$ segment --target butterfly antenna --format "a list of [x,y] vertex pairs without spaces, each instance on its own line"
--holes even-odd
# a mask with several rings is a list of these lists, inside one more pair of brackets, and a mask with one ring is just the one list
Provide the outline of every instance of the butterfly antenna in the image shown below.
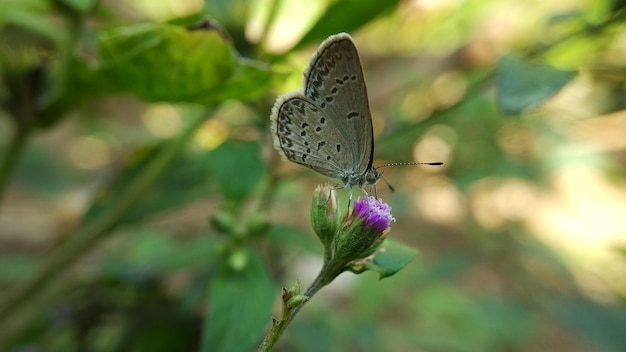
[[[380,176],[384,181],[387,185],[389,189],[391,192],[395,192],[395,188],[389,183],[383,175],[383,172],[382,172],[379,174]],[[389,164],[388,166],[390,166]]]
[[[398,162],[396,163],[389,163],[378,166],[375,169],[377,170],[384,167],[393,166],[399,166],[420,165],[430,165],[432,166],[443,165],[443,162]],[[395,191],[394,187],[389,183],[383,175],[384,172],[380,172],[380,176],[384,181],[387,185],[390,191],[393,192]]]
[[379,169],[384,167],[393,166],[399,166],[420,165],[429,165],[434,166],[441,165],[445,164],[442,162],[400,162],[396,163],[389,163],[378,166],[374,169]]

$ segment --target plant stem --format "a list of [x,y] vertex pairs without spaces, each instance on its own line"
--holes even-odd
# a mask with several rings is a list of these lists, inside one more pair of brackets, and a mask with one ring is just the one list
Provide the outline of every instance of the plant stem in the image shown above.
[[273,347],[282,335],[306,302],[307,302],[322,288],[330,283],[340,274],[344,271],[346,263],[334,260],[324,261],[324,264],[317,277],[304,293],[307,299],[297,306],[292,308],[287,306],[288,302],[283,298],[283,303],[282,316],[280,320],[273,320],[271,329],[268,332],[258,349],[257,352],[267,352],[271,351]]
[[30,129],[26,128],[22,126],[16,125],[15,130],[5,152],[0,161],[0,203],[2,202],[10,177],[19,157],[24,149],[24,147],[30,135]]
[[2,304],[0,304],[0,323],[9,319],[23,305],[33,296],[39,292],[73,263],[83,255],[88,252],[90,248],[112,230],[137,201],[146,193],[174,158],[182,149],[200,124],[204,123],[206,113],[199,113],[179,135],[170,141],[160,154],[149,164],[145,167],[124,192],[119,201],[100,217],[80,228],[73,234],[65,237],[70,239],[51,254],[39,272],[15,287],[4,295]]

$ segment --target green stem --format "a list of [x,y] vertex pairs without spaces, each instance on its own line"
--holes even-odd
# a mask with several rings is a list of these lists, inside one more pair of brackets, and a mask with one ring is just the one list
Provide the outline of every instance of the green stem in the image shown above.
[[15,287],[4,295],[2,304],[0,306],[0,326],[3,321],[7,321],[13,314],[33,296],[39,292],[73,263],[83,255],[88,252],[90,248],[112,230],[131,208],[150,188],[174,158],[182,149],[198,127],[205,121],[206,112],[195,117],[185,129],[177,137],[170,141],[164,150],[149,164],[145,167],[124,192],[119,201],[100,217],[89,223],[72,235],[66,237],[70,239],[54,252],[50,256],[39,272]]
[[307,299],[297,306],[292,308],[287,307],[288,302],[283,301],[283,312],[280,320],[274,320],[271,328],[263,340],[257,351],[258,352],[267,352],[271,351],[273,347],[302,308],[319,290],[331,282],[340,274],[344,271],[346,263],[332,260],[325,262],[317,277],[304,293]]
[[16,126],[14,133],[9,143],[5,152],[0,161],[0,203],[2,202],[10,177],[19,157],[24,149],[24,147],[30,135],[30,129],[17,125]]

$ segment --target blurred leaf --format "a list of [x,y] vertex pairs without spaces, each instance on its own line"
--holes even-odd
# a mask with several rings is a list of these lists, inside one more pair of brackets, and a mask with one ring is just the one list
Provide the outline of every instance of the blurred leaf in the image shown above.
[[39,259],[41,258],[32,255],[20,254],[8,254],[4,253],[0,258],[0,282],[3,287],[5,283],[13,282],[17,282],[25,277],[33,274],[39,266]]
[[318,239],[312,234],[302,230],[284,225],[276,225],[271,227],[267,234],[270,240],[276,244],[293,246],[307,251],[319,254],[322,248]]
[[246,59],[240,59],[235,71],[228,80],[220,88],[215,90],[209,94],[197,97],[197,101],[207,104],[220,102],[229,99],[236,99],[246,101],[254,99],[265,93],[278,77],[270,70],[268,65],[258,61]]
[[622,306],[607,304],[603,305],[584,298],[568,297],[563,297],[552,302],[551,306],[556,308],[558,314],[563,318],[563,322],[571,327],[579,334],[593,343],[597,346],[602,346],[602,351],[623,351],[626,344],[626,309]]
[[562,12],[557,12],[550,15],[548,19],[549,23],[552,24],[571,21],[578,20],[580,20],[583,13],[580,11],[564,11]]
[[[428,351],[456,351],[461,352],[484,351],[498,351],[507,350],[506,346],[519,346],[535,333],[537,327],[534,313],[528,307],[518,303],[514,300],[499,294],[487,294],[482,297],[477,297],[452,284],[447,284],[440,281],[429,285],[420,285],[419,291],[411,296],[412,300],[399,299],[398,305],[407,314],[411,314],[418,317],[414,323],[413,328],[406,338],[412,345]],[[406,292],[399,296],[406,297]]]
[[5,26],[7,23],[22,27],[34,32],[52,39],[58,43],[65,39],[64,27],[58,25],[58,22],[49,20],[41,14],[51,10],[48,1],[0,1],[0,25]]
[[388,237],[372,256],[351,264],[350,271],[356,273],[360,273],[366,270],[372,270],[378,272],[380,275],[380,279],[382,279],[393,275],[399,271],[407,265],[419,254],[418,250]]
[[497,91],[498,93],[497,102],[500,108],[504,113],[513,115],[521,113],[525,109],[537,106],[549,98],[557,92],[575,76],[573,72],[564,71],[545,65],[532,64],[524,62],[512,56],[508,55],[499,60],[497,71]]
[[242,351],[249,351],[258,344],[266,326],[270,321],[271,310],[274,297],[274,289],[265,265],[259,257],[251,251],[247,249],[248,259],[246,267],[240,271],[224,271],[212,281],[209,291],[209,309],[205,323],[201,346],[201,351],[219,352],[224,351],[233,352]]
[[333,2],[326,11],[319,17],[319,21],[308,31],[294,47],[293,50],[299,49],[312,43],[316,43],[326,38],[330,35],[342,32],[350,32],[354,31],[378,17],[397,7],[399,0],[389,0],[385,1],[375,0],[343,0]]
[[250,7],[253,7],[253,2],[248,0],[204,0],[205,11],[222,24],[229,28],[236,27],[245,28],[246,23],[249,18]]
[[228,99],[251,100],[266,92],[277,77],[264,62],[240,58],[221,30],[201,27],[192,30],[177,26],[162,24],[145,24],[121,27],[102,32],[98,40],[101,54],[97,66],[74,57],[68,59],[67,81],[58,97],[49,104],[43,113],[45,121],[44,126],[51,126],[69,111],[87,101],[114,94],[129,93],[151,102],[185,102],[212,105]]
[[79,13],[86,13],[91,9],[92,9],[95,4],[96,0],[57,0],[54,2],[58,2],[63,4],[69,7],[73,10]]
[[626,0],[613,0],[608,3],[612,3],[612,11],[616,13],[626,8]]
[[[178,155],[152,187],[155,192],[148,192],[137,202],[133,208],[120,219],[120,223],[138,220],[158,212],[180,206],[208,194],[208,188],[205,184],[209,177],[208,170],[204,161],[204,153],[193,153],[189,152]],[[167,141],[154,146],[149,146],[137,149],[126,158],[122,170],[99,191],[94,202],[84,216],[83,222],[88,222],[97,217],[119,201],[138,175],[153,161],[166,146]]]
[[100,37],[101,65],[98,76],[108,89],[119,92],[131,92],[148,101],[189,101],[209,92],[226,82],[234,71],[237,63],[236,54],[231,46],[217,30],[190,30],[180,27],[158,24],[142,24],[140,25],[126,26],[102,32]]
[[[70,85],[67,99],[76,96],[94,97],[116,93],[132,93],[147,101],[189,102],[207,104],[213,104],[228,99],[248,100],[257,97],[271,86],[274,76],[268,65],[258,61],[240,58],[230,43],[220,30],[202,28],[191,30],[177,26],[161,24],[145,24],[122,27],[102,32],[100,38],[101,60],[96,71],[80,61],[72,65]],[[86,86],[90,87],[89,91],[85,91]]]
[[[305,316],[304,314],[293,321],[290,325],[287,333],[283,336],[279,342],[281,351],[316,352],[322,351],[327,352],[336,352],[351,351],[347,347],[345,341],[342,341],[341,335],[346,333],[350,325],[357,323],[353,321],[345,321],[343,314],[338,314],[330,307],[326,306],[313,310],[309,310]],[[370,349],[352,349],[354,351],[375,351],[369,345]]]
[[154,317],[144,317],[137,329],[132,336],[133,339],[126,348],[120,348],[120,350],[135,351],[167,352],[174,351],[193,351],[196,347],[195,342],[197,338],[195,328],[189,321],[185,321],[182,317],[171,314],[168,315],[160,314]]
[[537,322],[536,317],[532,311],[528,309],[528,306],[516,302],[512,297],[508,297],[496,294],[492,294],[485,297],[481,297],[476,303],[477,309],[475,316],[475,324],[484,331],[488,331],[493,341],[491,343],[495,346],[500,346],[519,345],[533,336],[536,332]]
[[229,140],[223,144],[208,155],[207,162],[213,178],[218,185],[218,190],[228,198],[234,201],[239,202],[248,196],[257,186],[261,180],[265,172],[265,164],[260,156],[260,146],[256,143],[241,142],[232,140]]
[[[25,149],[21,159],[15,170],[15,178],[32,192],[47,196],[56,196],[69,191],[73,183],[77,182],[81,173],[70,165],[65,158],[60,158],[52,150],[34,145],[30,145]],[[4,146],[0,146],[0,152],[4,152]]]
[[420,276],[420,282],[427,284],[431,284],[444,281],[457,279],[465,274],[475,266],[479,260],[476,256],[466,251],[459,251],[461,250],[448,253],[441,253],[436,260],[429,262],[428,268],[423,271]]
[[167,274],[173,271],[192,268],[204,268],[212,266],[219,258],[217,254],[220,241],[215,236],[201,236],[182,240],[170,234],[157,231],[147,228],[140,228],[133,231],[133,239],[124,245],[124,249],[116,248],[110,253],[110,257],[106,261],[103,269],[108,278],[137,281],[150,276]]

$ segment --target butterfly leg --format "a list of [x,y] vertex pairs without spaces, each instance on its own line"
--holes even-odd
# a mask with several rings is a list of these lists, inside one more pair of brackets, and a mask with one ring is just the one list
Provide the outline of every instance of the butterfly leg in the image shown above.
[[352,187],[350,187],[349,194],[349,198],[348,205],[347,209],[349,210],[352,202],[353,192],[353,191]]
[[[335,190],[333,191],[339,190],[345,188],[345,185],[336,185],[330,190]],[[327,201],[327,203],[330,199],[330,195]],[[348,210],[349,208],[350,202],[348,205]]]
[[353,194],[352,187],[350,187],[349,196],[348,206],[347,208],[349,211],[350,207],[352,201],[352,198]]
[[[369,197],[369,193],[367,192],[363,186],[360,186],[360,190],[365,194],[365,198],[368,198]],[[368,212],[369,210],[369,199],[367,202],[368,208]]]
[[376,184],[371,184],[369,185],[370,189],[370,191],[371,193],[373,188],[373,193],[375,198],[378,199],[378,196]]

